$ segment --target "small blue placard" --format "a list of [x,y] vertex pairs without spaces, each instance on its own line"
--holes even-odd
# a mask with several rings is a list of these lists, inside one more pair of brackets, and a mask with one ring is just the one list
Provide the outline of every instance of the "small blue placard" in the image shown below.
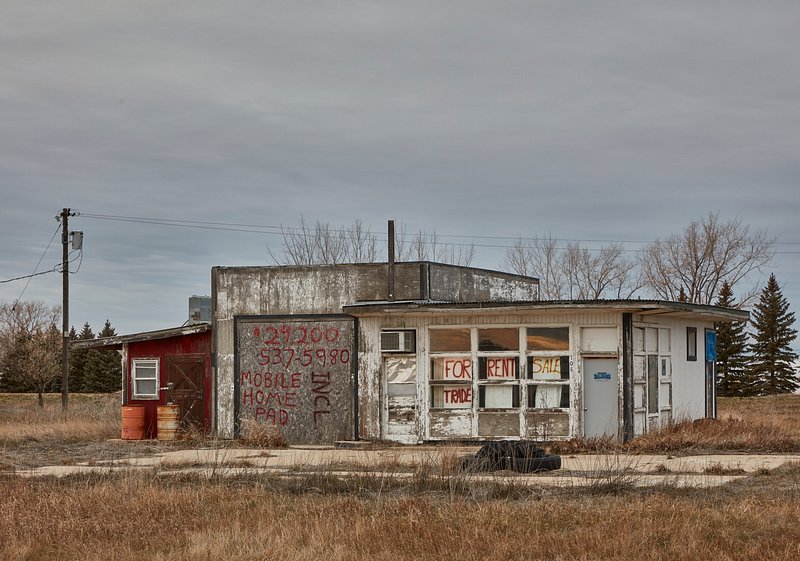
[[596,380],[611,380],[611,374],[607,372],[598,372],[593,374],[593,379]]
[[706,331],[705,336],[705,346],[706,362],[714,362],[717,360],[716,343],[716,333],[713,331]]

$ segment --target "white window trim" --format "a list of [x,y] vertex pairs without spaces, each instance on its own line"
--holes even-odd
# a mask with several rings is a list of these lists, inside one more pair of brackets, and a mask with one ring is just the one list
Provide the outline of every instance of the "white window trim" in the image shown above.
[[[131,371],[132,395],[132,399],[139,400],[158,400],[160,396],[159,388],[160,384],[159,373],[160,375],[160,360],[157,358],[152,358],[148,359],[133,359]],[[143,393],[138,393],[137,382],[142,381],[151,381],[155,381],[155,394]],[[147,377],[137,377],[137,366],[152,368],[155,367],[155,378]]]

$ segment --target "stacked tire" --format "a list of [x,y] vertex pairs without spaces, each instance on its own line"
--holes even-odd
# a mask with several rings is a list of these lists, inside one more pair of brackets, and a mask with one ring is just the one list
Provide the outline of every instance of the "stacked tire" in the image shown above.
[[474,456],[464,456],[461,461],[461,470],[473,472],[509,470],[524,473],[533,473],[561,469],[561,456],[546,454],[545,450],[532,441],[494,441],[485,443]]

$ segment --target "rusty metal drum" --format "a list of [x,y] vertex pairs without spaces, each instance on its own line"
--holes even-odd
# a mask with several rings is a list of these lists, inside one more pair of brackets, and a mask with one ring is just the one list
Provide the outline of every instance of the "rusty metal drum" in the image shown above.
[[121,438],[124,440],[139,440],[143,439],[145,430],[145,405],[122,405],[122,415]]
[[168,404],[170,405],[159,405],[157,408],[157,440],[175,440],[180,424],[180,405]]

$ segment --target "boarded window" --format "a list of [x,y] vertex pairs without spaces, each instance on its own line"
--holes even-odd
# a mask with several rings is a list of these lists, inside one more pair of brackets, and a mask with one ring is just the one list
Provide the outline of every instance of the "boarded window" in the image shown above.
[[473,375],[472,359],[468,356],[464,357],[441,357],[431,359],[431,380],[456,382],[463,381],[471,382]]
[[492,380],[499,381],[504,380],[509,381],[519,379],[519,359],[512,357],[481,357],[478,359],[479,365],[479,380]]
[[531,356],[527,357],[528,365],[527,371],[529,379],[556,380],[570,380],[569,356],[565,355],[563,356]]
[[472,387],[465,385],[449,385],[431,386],[431,408],[457,409],[470,409],[472,406]]

